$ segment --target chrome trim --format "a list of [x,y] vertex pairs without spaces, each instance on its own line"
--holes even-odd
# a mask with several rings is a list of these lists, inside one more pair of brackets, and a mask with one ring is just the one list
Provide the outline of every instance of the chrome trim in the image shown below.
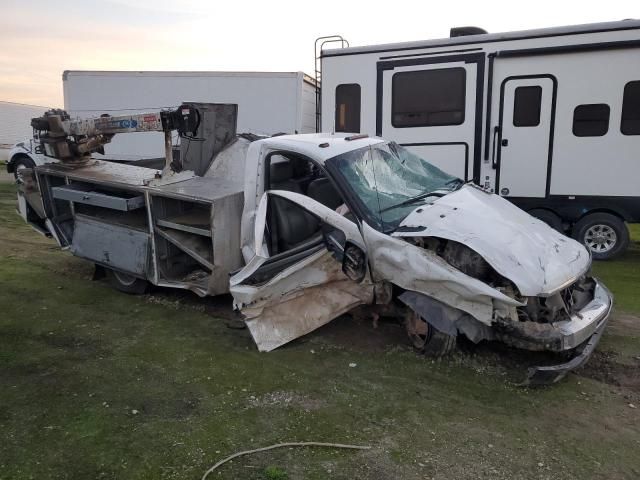
[[567,350],[575,348],[585,342],[597,329],[602,320],[608,316],[612,308],[613,300],[612,294],[596,279],[594,279],[595,283],[594,292],[594,298],[581,310],[570,317],[570,320],[563,321],[553,324],[562,336],[562,350]]

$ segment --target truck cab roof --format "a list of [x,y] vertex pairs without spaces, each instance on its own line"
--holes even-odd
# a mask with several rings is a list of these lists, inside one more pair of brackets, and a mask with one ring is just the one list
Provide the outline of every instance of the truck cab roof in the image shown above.
[[312,134],[284,135],[265,139],[257,142],[273,149],[291,151],[313,158],[323,163],[327,160],[341,154],[364,147],[385,142],[381,138],[352,133],[316,133]]

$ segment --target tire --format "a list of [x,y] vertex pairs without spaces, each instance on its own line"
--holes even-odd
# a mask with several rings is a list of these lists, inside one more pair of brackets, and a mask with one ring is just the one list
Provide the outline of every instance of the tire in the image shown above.
[[456,337],[441,332],[432,326],[416,313],[412,310],[408,309],[405,319],[405,325],[409,339],[415,351],[426,356],[433,357],[440,357],[448,355],[455,349],[456,343]]
[[25,155],[17,155],[12,163],[14,178],[18,181],[18,174],[19,170],[26,168],[33,168],[36,166],[34,161],[29,157]]
[[150,288],[150,284],[147,280],[141,279],[129,274],[119,271],[105,268],[105,272],[109,282],[115,289],[128,294],[139,295],[146,293]]
[[621,254],[627,249],[629,242],[629,231],[624,221],[617,216],[607,213],[592,213],[584,217],[575,224],[573,230],[573,238],[586,246],[591,252],[594,259],[599,260],[609,260],[615,258]]
[[535,209],[528,212],[532,216],[544,222],[554,229],[561,233],[564,233],[564,230],[561,218],[556,214],[548,210],[542,209]]

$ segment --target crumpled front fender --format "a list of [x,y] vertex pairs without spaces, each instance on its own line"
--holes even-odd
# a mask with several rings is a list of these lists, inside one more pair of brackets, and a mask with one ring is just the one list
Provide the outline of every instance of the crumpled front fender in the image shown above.
[[422,249],[407,242],[384,234],[363,223],[363,234],[372,267],[372,274],[375,281],[388,281],[403,289],[420,293],[436,299],[445,304],[469,314],[486,325],[491,325],[495,311],[505,318],[511,316],[513,308],[525,305],[481,281],[465,274],[450,265],[433,252]]

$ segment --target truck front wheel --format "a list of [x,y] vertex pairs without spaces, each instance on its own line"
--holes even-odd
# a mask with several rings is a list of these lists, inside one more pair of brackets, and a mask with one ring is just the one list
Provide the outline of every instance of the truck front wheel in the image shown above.
[[427,356],[436,357],[444,356],[450,353],[454,350],[456,343],[456,337],[443,333],[436,329],[427,322],[419,315],[412,310],[407,309],[405,320],[405,327],[409,338],[416,352]]
[[105,268],[105,272],[110,284],[119,291],[130,294],[138,294],[138,295],[146,293],[149,289],[150,285],[148,281],[120,271]]
[[591,252],[594,259],[601,260],[610,260],[620,255],[627,249],[629,242],[629,231],[624,221],[615,215],[600,212],[587,215],[580,220],[574,225],[573,232],[573,237],[578,241],[584,244]]

